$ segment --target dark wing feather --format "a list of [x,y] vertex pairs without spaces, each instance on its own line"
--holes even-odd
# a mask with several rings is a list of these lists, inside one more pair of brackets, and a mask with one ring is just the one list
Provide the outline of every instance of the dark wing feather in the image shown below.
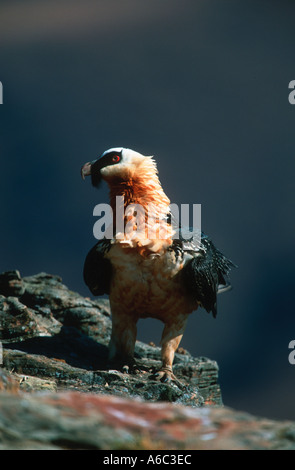
[[182,271],[183,280],[188,290],[189,294],[203,306],[209,314],[210,311],[215,318],[217,314],[217,294],[229,290],[231,286],[227,278],[230,269],[236,266],[216,248],[211,240],[204,234],[200,232],[200,236],[191,240],[185,240],[180,237],[179,240],[174,240],[179,247],[180,244],[185,255],[188,259]]
[[109,260],[105,258],[105,254],[110,250],[111,244],[109,240],[103,239],[98,242],[88,253],[85,260],[83,274],[84,280],[93,295],[100,296],[100,295],[109,294],[111,277],[112,275],[112,268],[111,264]]

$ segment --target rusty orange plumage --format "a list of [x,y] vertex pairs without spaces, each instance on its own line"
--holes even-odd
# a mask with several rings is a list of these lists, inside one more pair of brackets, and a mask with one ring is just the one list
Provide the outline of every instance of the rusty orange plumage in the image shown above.
[[[110,202],[113,212],[114,235],[112,239],[99,241],[87,255],[84,267],[84,280],[94,295],[109,294],[112,317],[112,331],[109,348],[110,358],[120,360],[122,364],[134,365],[134,349],[137,331],[136,324],[140,318],[153,317],[165,323],[161,341],[162,351],[162,365],[156,377],[162,380],[175,379],[172,372],[174,355],[183,335],[188,317],[199,305],[216,315],[216,295],[218,291],[227,290],[229,286],[226,276],[233,264],[218,251],[209,238],[202,234],[200,246],[185,242],[181,238],[175,239],[173,227],[169,221],[170,209],[170,201],[163,189],[159,180],[156,164],[153,158],[125,148],[112,148],[103,153],[99,159],[82,167],[82,177],[90,175],[94,186],[98,186],[103,179],[107,182],[110,192]],[[122,201],[123,231],[118,230],[117,223],[118,197]]]

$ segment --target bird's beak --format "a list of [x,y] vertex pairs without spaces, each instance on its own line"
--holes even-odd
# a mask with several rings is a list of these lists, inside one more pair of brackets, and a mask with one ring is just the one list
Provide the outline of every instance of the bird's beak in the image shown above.
[[87,176],[91,176],[91,181],[93,186],[98,187],[99,187],[102,178],[100,172],[101,169],[103,165],[102,164],[101,159],[98,159],[91,162],[88,162],[82,166],[81,171],[81,175],[84,181],[86,175]]
[[89,162],[88,162],[82,166],[81,171],[81,175],[83,179],[84,180],[85,180],[85,176],[90,176],[91,174],[91,168],[92,164]]

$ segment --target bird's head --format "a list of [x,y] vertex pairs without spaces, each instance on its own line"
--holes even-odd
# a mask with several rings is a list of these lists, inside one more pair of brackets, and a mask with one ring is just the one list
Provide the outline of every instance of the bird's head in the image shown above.
[[106,150],[97,160],[86,163],[81,169],[81,174],[84,180],[85,176],[91,176],[93,186],[98,187],[102,179],[106,181],[110,184],[116,181],[127,181],[141,176],[150,176],[155,175],[157,171],[155,162],[152,157],[145,156],[133,150],[121,147],[117,147]]

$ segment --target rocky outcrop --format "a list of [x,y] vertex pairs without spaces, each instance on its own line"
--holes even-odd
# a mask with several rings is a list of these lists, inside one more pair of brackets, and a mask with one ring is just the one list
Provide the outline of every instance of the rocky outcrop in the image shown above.
[[181,450],[206,449],[295,449],[295,425],[291,423],[279,423],[268,420],[255,418],[245,413],[238,413],[226,408],[215,408],[209,407],[193,408],[165,403],[148,403],[143,401],[98,394],[84,394],[76,392],[63,393],[27,394],[21,396],[13,394],[0,394],[0,449],[93,449],[132,450],[138,449],[157,450],[177,449]]
[[69,290],[58,277],[43,273],[22,279],[18,271],[11,271],[0,275],[0,334],[2,366],[0,370],[0,449],[198,449],[295,448],[295,423],[281,423],[255,418],[245,413],[238,413],[222,406],[221,394],[218,382],[218,367],[215,361],[205,358],[194,358],[181,348],[175,356],[174,372],[181,383],[163,383],[153,379],[153,373],[160,365],[160,347],[136,342],[136,358],[141,370],[136,376],[110,367],[107,348],[111,329],[110,311],[107,300],[91,300]]
[[221,395],[218,383],[218,367],[215,361],[204,358],[194,358],[187,352],[182,349],[176,356],[174,370],[176,376],[181,380],[181,384],[159,382],[150,377],[160,366],[160,348],[139,342],[136,343],[136,358],[141,370],[137,375],[127,374],[110,367],[108,360],[108,345],[111,329],[110,311],[107,300],[93,301],[69,290],[61,281],[59,277],[43,273],[22,279],[17,271],[1,274],[0,289],[5,295],[0,296],[1,323],[0,336],[3,346],[3,364],[6,370],[14,371],[12,375],[21,376],[20,389],[40,390],[42,386],[56,390],[71,390],[138,397],[151,401],[168,401],[193,406],[201,406],[205,404],[221,405]]

